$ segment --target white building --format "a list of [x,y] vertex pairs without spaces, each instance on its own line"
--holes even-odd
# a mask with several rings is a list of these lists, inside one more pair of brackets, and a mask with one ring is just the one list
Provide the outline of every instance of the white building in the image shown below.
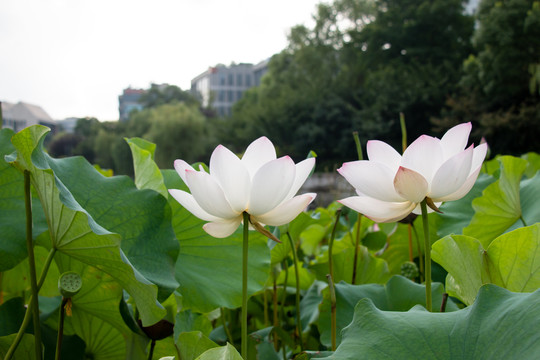
[[210,68],[206,71],[194,78],[191,82],[191,91],[194,95],[199,97],[203,106],[213,108],[219,116],[230,116],[232,105],[242,97],[243,92],[252,87],[260,84],[261,77],[266,73],[269,60],[267,60],[255,65],[246,63],[234,64],[227,66],[220,64]]
[[17,132],[29,126],[39,124],[44,125],[54,130],[56,126],[56,122],[39,106],[22,102],[15,103],[3,102],[1,103],[2,109],[2,126],[6,128],[10,128]]

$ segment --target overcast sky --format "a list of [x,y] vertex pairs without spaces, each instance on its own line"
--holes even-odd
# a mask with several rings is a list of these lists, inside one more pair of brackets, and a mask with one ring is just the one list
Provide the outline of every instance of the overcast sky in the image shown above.
[[191,79],[218,63],[244,62],[256,63],[284,49],[287,44],[287,35],[290,28],[299,24],[311,26],[318,0],[73,0],[0,0],[0,101],[15,102],[22,101],[39,105],[54,119],[93,116],[103,121],[118,119],[118,97],[125,87],[148,88],[150,83],[167,83],[179,86],[185,90],[189,89]]

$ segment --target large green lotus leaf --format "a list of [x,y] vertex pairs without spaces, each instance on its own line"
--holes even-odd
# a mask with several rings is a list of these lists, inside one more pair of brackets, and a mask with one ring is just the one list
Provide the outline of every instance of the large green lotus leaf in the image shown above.
[[[335,284],[336,300],[336,323],[337,327],[336,340],[337,345],[341,342],[341,330],[347,326],[352,320],[356,304],[362,299],[369,298],[378,309],[386,311],[407,311],[417,305],[421,305],[425,307],[425,285],[417,284],[406,278],[395,274],[385,285],[377,284],[351,285],[343,282]],[[319,307],[320,314],[318,326],[321,335],[320,340],[323,345],[331,347],[331,304],[330,300],[329,289],[327,288],[322,291],[323,296],[323,300]],[[432,306],[435,311],[439,311],[441,306],[444,290],[442,284],[438,283],[432,283]],[[447,301],[446,311],[455,311],[459,308],[451,301]]]
[[489,175],[483,173],[480,174],[473,187],[466,196],[458,200],[446,202],[439,207],[443,214],[438,214],[436,223],[437,225],[437,239],[438,239],[451,234],[462,234],[464,228],[468,226],[475,213],[472,205],[472,201],[481,195],[485,188],[496,180],[495,178]]
[[407,312],[380,311],[370,299],[363,299],[357,304],[351,324],[343,330],[341,343],[334,354],[324,359],[354,360],[361,359],[379,360],[386,359],[414,360],[419,359],[437,359],[441,360],[466,359],[474,360],[509,359],[536,359],[540,353],[540,334],[537,330],[540,313],[540,290],[533,293],[513,293],[493,285],[486,285],[481,288],[477,301],[471,306],[458,311],[447,313],[431,313],[418,306]]
[[326,282],[318,281],[316,280],[303,296],[300,302],[301,315],[301,319],[302,327],[303,331],[308,331],[310,324],[315,324],[319,317],[319,305],[323,299],[322,290],[328,286]]
[[183,357],[179,357],[179,350],[176,345],[172,337],[167,337],[167,338],[157,341],[156,342],[154,350],[152,359],[160,359],[174,354],[178,358],[183,360]]
[[540,154],[532,152],[529,152],[529,153],[522,155],[521,158],[526,159],[528,163],[527,167],[525,171],[525,176],[529,178],[533,178],[540,169]]
[[95,267],[112,276],[134,299],[140,312],[143,324],[150,325],[160,320],[166,312],[157,301],[157,288],[141,275],[130,263],[120,248],[120,242],[121,238],[118,234],[112,233],[96,223],[88,213],[74,198],[71,193],[50,169],[42,170],[34,166],[32,161],[34,156],[43,166],[43,158],[42,141],[49,129],[40,125],[27,128],[15,135],[12,140],[17,152],[17,157],[12,163],[21,170],[26,170],[30,171],[32,183],[37,192],[49,224],[49,234],[52,246],[58,251],[82,262]]
[[[24,294],[28,295],[31,294],[31,289],[28,259],[26,258],[15,267],[3,273],[2,278],[2,290],[5,300],[13,296],[21,296]],[[49,268],[47,276],[40,290],[39,295],[52,297],[59,295],[58,288],[58,278],[60,274],[54,261]],[[44,248],[40,246],[34,246],[34,252],[36,269],[36,273],[39,275],[42,271],[49,252]]]
[[519,219],[522,214],[522,208],[520,200],[520,182],[527,165],[526,160],[509,156],[503,156],[498,158],[501,165],[501,170],[499,179],[484,189],[483,195],[475,199],[472,203],[475,213],[469,225],[463,230],[463,234],[471,236],[480,240],[486,248],[491,241],[512,227]]
[[[18,359],[31,360],[36,359],[36,356],[34,342],[34,336],[30,334],[24,334],[22,339],[14,354],[13,358]],[[0,357],[3,358],[6,354],[14,340],[17,334],[11,334],[13,335],[4,336],[0,337]]]
[[[80,291],[72,297],[72,307],[74,312],[84,312],[89,315],[97,317],[106,322],[112,325],[121,333],[125,333],[130,331],[122,318],[119,310],[119,306],[123,293],[122,287],[112,277],[96,268],[81,262],[73,258],[60,253],[56,255],[55,260],[61,273],[69,271],[74,271],[82,278],[82,286]],[[60,295],[58,289],[56,295]]]
[[97,317],[93,316],[86,312],[82,311],[78,311],[74,308],[71,317],[66,317],[71,324],[74,330],[76,335],[80,337],[86,344],[85,355],[87,359],[93,359],[114,360],[126,358],[126,345],[124,336],[117,328]]
[[[170,197],[169,202],[173,211],[172,224],[180,244],[180,251],[176,267],[176,276],[180,285],[178,290],[181,294],[184,308],[203,313],[209,312],[218,307],[235,308],[241,306],[242,292],[241,276],[242,272],[242,245],[243,239],[241,226],[233,235],[223,239],[213,238],[201,229],[205,222],[195,217]],[[269,275],[270,267],[270,251],[267,245],[267,239],[255,231],[249,231],[248,273],[248,293],[252,295],[263,288]],[[177,189],[188,190],[175,170],[163,170],[163,175],[168,189]]]
[[180,334],[178,339],[176,343],[180,351],[180,359],[185,360],[194,360],[206,351],[213,348],[219,347],[218,345],[202,333],[198,331],[193,331],[191,332],[185,332]]
[[196,360],[242,360],[241,356],[235,348],[235,347],[228,343],[227,345],[220,347],[210,349],[206,351],[198,357],[197,356]]
[[486,251],[480,241],[471,237],[459,235],[448,236],[438,241],[433,247],[433,260],[439,263],[448,271],[447,284],[447,290],[449,294],[458,298],[468,305],[472,304],[481,286],[487,283],[492,283],[516,292],[534,291],[540,287],[540,252],[537,251],[540,246],[540,223],[531,226],[517,229],[511,232],[502,235],[492,241]]
[[110,231],[121,235],[122,239],[121,246],[130,262],[149,280],[159,286],[159,300],[164,300],[177,288],[178,284],[174,277],[174,267],[178,251],[178,244],[171,225],[171,211],[166,199],[156,191],[146,189],[138,190],[134,185],[132,180],[126,176],[104,177],[98,172],[82,157],[75,157],[60,159],[53,159],[46,156],[47,164],[53,170],[55,175],[67,188],[79,204],[84,204],[84,208],[97,223]]
[[179,337],[182,333],[192,332],[194,331],[201,332],[206,336],[208,336],[212,330],[212,325],[210,321],[206,315],[202,314],[195,313],[190,310],[184,310],[186,311],[181,311],[176,314],[174,324],[174,339],[177,341]]
[[493,283],[514,292],[531,292],[540,288],[540,222],[527,227],[520,228],[500,236],[491,243],[487,250],[489,274]]
[[[14,134],[11,129],[0,129],[0,227],[2,236],[0,238],[0,273],[12,268],[26,258],[27,254],[26,241],[26,218],[24,196],[24,179],[23,174],[4,160],[5,156],[13,153],[15,149],[11,142],[11,138]],[[32,201],[33,219],[33,238],[46,230],[46,223],[44,215],[37,198],[33,197]]]
[[446,283],[448,293],[469,305],[473,303],[481,286],[491,281],[485,263],[485,258],[484,249],[481,243],[476,239],[468,236],[460,235],[449,235],[435,243],[432,248],[432,259],[441,265],[448,273]]
[[[538,199],[540,199],[540,171],[535,176],[529,179],[522,180],[520,186],[520,196],[522,211],[522,215],[523,219],[527,225],[531,225],[537,222],[540,222],[540,207],[538,203]],[[523,225],[522,221],[518,220],[516,224],[509,230],[512,230]]]
[[[373,256],[366,247],[360,245],[356,269],[356,284],[377,283],[384,283],[389,279],[390,275],[388,265],[385,260]],[[352,282],[354,250],[353,246],[347,245],[343,250],[333,249],[339,253],[332,253],[334,270],[333,277],[334,283],[344,281],[348,283]],[[329,272],[328,254],[326,257],[318,258],[316,263],[309,266],[314,271],[318,280],[326,281],[326,276]],[[345,240],[333,244],[343,244]]]
[[[303,267],[303,263],[299,261],[298,266],[299,280],[300,290],[307,290],[312,285],[315,280],[315,275],[310,271],[307,268]],[[285,282],[285,278],[287,278],[287,287],[296,287],[296,278],[294,265],[291,265],[287,270],[287,275],[283,270],[279,275],[276,282],[279,285],[283,285]]]
[[23,297],[15,297],[17,298],[12,298],[4,302],[0,305],[0,336],[5,336],[17,333],[24,317],[26,308]]
[[126,140],[130,147],[132,153],[134,166],[135,178],[135,184],[138,189],[151,189],[159,193],[166,198],[168,197],[168,193],[164,183],[161,172],[154,160],[154,156],[156,145],[146,140],[139,138],[126,139]]

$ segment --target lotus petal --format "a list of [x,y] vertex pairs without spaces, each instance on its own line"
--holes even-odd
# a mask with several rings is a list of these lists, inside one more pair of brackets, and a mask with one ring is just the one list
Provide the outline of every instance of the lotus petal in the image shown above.
[[315,193],[306,193],[292,198],[286,201],[264,214],[260,215],[254,217],[258,222],[274,226],[279,226],[287,223],[291,221],[295,218],[315,199],[316,195]]
[[362,214],[376,222],[391,222],[398,221],[404,218],[415,208],[416,204],[408,201],[400,202],[386,202],[368,197],[354,196],[337,201],[340,203]]
[[394,179],[394,185],[396,192],[404,198],[414,203],[418,203],[422,201],[426,197],[428,190],[429,185],[425,178],[419,173],[413,170],[404,167],[400,167]]
[[468,142],[469,135],[471,131],[472,126],[470,122],[468,123],[463,123],[453,127],[446,132],[441,139],[440,145],[441,145],[444,154],[444,158],[447,159],[459,153],[465,149]]
[[315,158],[309,158],[302,161],[295,165],[296,167],[296,175],[292,186],[287,195],[284,199],[289,199],[293,197],[298,191],[305,182],[308,177],[313,169],[315,165]]
[[255,174],[262,166],[268,162],[276,159],[276,154],[275,149],[273,145],[269,139],[263,136],[254,141],[249,145],[244,154],[241,160],[249,172],[252,179]]
[[262,166],[252,179],[252,187],[250,197],[250,203],[248,209],[249,214],[256,216],[266,213],[281,203],[285,198],[289,192],[293,184],[296,174],[296,167],[293,161],[290,157],[286,156],[281,158],[271,161]]
[[428,196],[434,199],[438,199],[455,192],[461,187],[468,177],[470,173],[474,147],[470,146],[469,148],[453,156],[443,163],[436,173],[431,184],[431,188]]
[[388,167],[395,173],[399,167],[401,162],[401,156],[394,148],[387,144],[381,141],[375,140],[371,140],[367,142],[366,148],[369,160],[379,162],[384,164]]
[[249,199],[249,193],[251,189],[251,182],[249,173],[240,159],[226,147],[219,145],[213,152],[210,159],[210,174],[218,183],[221,187],[229,203],[234,211],[239,212],[243,212],[247,207]]
[[405,200],[396,191],[394,187],[394,181],[395,173],[388,167],[382,163],[363,160],[344,163],[341,168],[337,170],[355,189],[361,189],[361,194],[378,199],[382,201],[399,202]]
[[230,219],[238,216],[238,212],[234,211],[227,200],[222,189],[213,177],[203,171],[194,171],[186,170],[186,176],[187,184],[193,196],[202,209],[208,213],[219,218],[226,219]]
[[242,215],[237,217],[229,220],[222,220],[218,221],[210,222],[204,225],[203,224],[203,229],[210,235],[217,238],[224,238],[229,236],[234,233],[242,221]]
[[440,166],[444,160],[442,148],[441,148],[439,139],[425,135],[422,135],[411,144],[405,151],[402,158],[401,166],[415,171],[421,174],[425,178],[428,183],[430,183],[436,171]]
[[187,210],[194,215],[200,219],[206,221],[215,221],[219,219],[219,218],[209,214],[204,210],[200,206],[196,201],[192,195],[184,191],[175,189],[169,189],[170,195]]
[[179,159],[176,159],[174,163],[174,167],[177,172],[185,184],[187,184],[186,179],[186,170],[190,170],[195,171],[193,167],[183,160]]

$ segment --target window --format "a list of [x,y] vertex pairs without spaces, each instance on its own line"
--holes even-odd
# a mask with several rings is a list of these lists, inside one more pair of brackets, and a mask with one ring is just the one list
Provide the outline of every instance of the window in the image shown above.
[[233,96],[233,92],[232,90],[228,90],[227,95],[227,101],[229,102],[233,102],[234,100]]
[[224,90],[220,90],[219,93],[218,98],[220,102],[226,101],[225,100],[225,92]]
[[246,74],[246,86],[250,87],[251,85],[251,80],[252,82],[251,76],[250,74]]
[[233,85],[234,77],[235,76],[231,73],[229,73],[228,76],[228,85]]
[[236,79],[236,85],[238,86],[242,86],[243,84],[243,78],[242,74],[237,74]]

